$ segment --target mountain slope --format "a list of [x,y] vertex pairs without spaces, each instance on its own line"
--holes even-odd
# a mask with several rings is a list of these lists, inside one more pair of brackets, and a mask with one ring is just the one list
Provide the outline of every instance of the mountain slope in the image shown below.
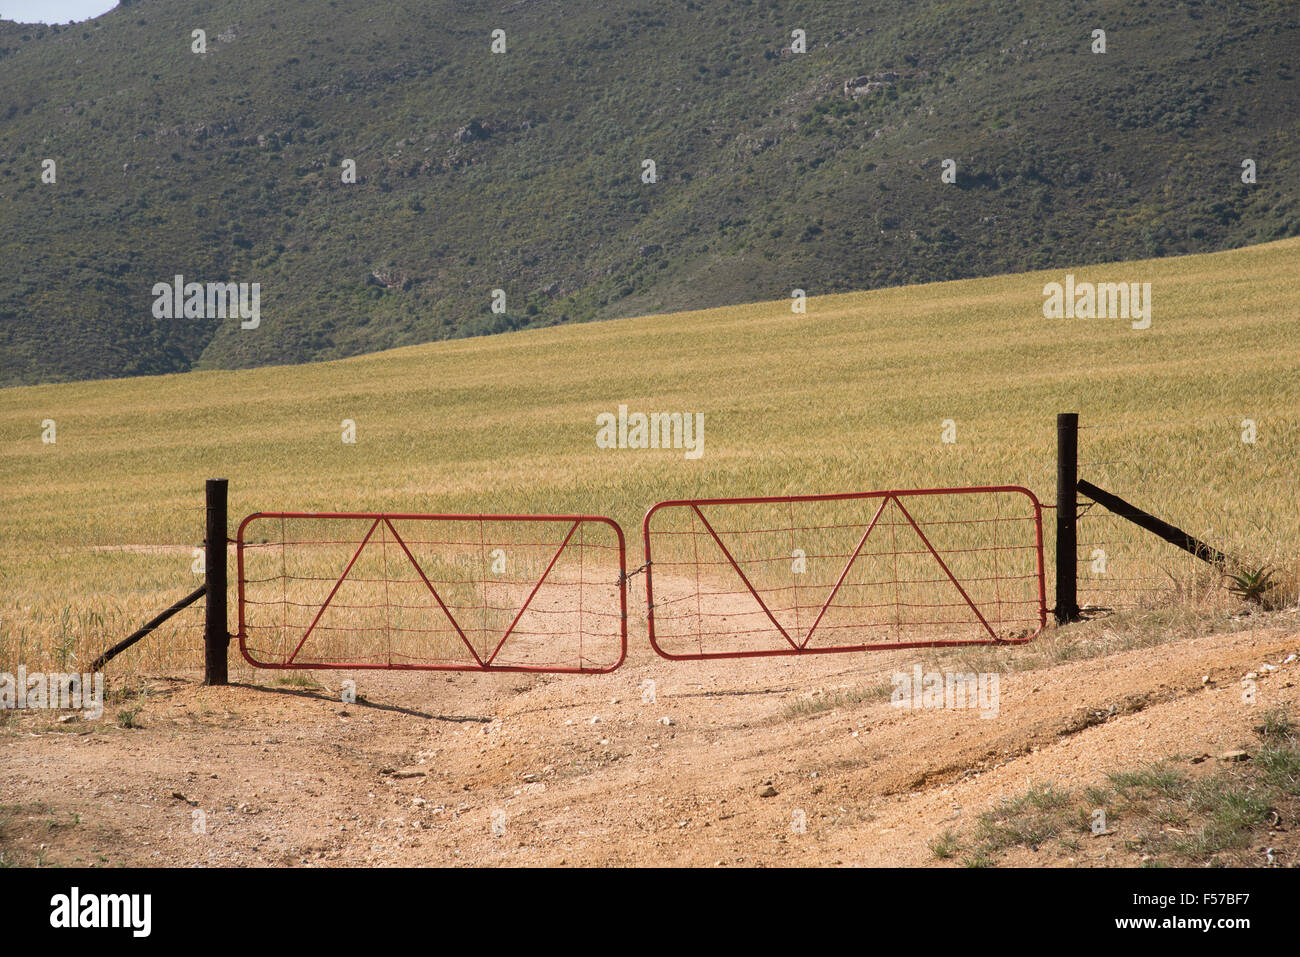
[[[1087,12],[1052,4],[918,2],[666,4],[525,2],[500,7],[401,0],[377,8],[360,0],[285,5],[256,0],[136,0],[93,22],[59,28],[0,23],[0,385],[334,358],[404,344],[539,325],[810,294],[1231,247],[1300,233],[1294,141],[1300,129],[1300,87],[1288,61],[1300,35],[1295,3],[1237,4],[1228,13],[1192,2],[1100,3]],[[232,319],[154,319],[152,287],[179,274],[188,280],[261,283],[261,326],[245,331]],[[793,28],[807,30],[808,53],[789,52]],[[1241,183],[1241,159],[1257,161],[1259,183]],[[506,30],[507,53],[489,52],[491,30]],[[957,183],[940,182],[942,159],[957,160]],[[1106,28],[1107,53],[1091,53],[1091,31]],[[57,161],[57,184],[40,182],[45,158]],[[206,30],[207,53],[191,53],[192,30]],[[506,291],[506,313],[491,312],[492,289]],[[357,183],[342,183],[343,160],[357,161]],[[655,160],[657,183],[642,183],[642,160]]]

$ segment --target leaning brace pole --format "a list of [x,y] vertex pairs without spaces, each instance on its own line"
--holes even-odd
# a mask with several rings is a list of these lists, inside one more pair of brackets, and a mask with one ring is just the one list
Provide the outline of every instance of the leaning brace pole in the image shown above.
[[227,497],[228,483],[226,479],[209,479],[206,484],[206,527],[204,557],[205,567],[205,583],[94,659],[90,670],[98,672],[110,661],[134,645],[176,614],[206,595],[205,626],[205,685],[223,685],[227,683],[227,653],[229,638],[227,630]]
[[229,641],[227,599],[227,519],[228,481],[224,479],[208,479],[206,483],[206,528],[204,553],[206,600],[204,637],[205,651],[204,685],[224,685],[228,683],[227,657]]
[[132,646],[174,615],[196,601],[206,593],[206,583],[178,601],[132,634],[97,657],[90,666],[92,672],[98,672],[111,660]]
[[1228,555],[1165,521],[1111,493],[1085,480],[1078,480],[1078,490],[1113,513],[1128,520],[1141,528],[1186,551],[1205,562],[1222,570],[1231,564],[1240,565]]

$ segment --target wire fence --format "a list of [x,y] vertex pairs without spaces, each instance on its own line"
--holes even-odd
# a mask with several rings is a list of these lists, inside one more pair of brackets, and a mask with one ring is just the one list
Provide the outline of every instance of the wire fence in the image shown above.
[[[114,505],[110,508],[82,513],[61,512],[48,526],[46,543],[8,534],[0,558],[0,672],[14,673],[18,667],[65,672],[86,670],[98,654],[203,583],[204,506]],[[203,601],[178,612],[120,660],[128,670],[143,672],[199,671],[202,663]]]
[[1148,608],[1174,601],[1232,601],[1230,574],[1265,569],[1273,577],[1272,602],[1292,603],[1297,597],[1297,559],[1300,554],[1300,508],[1295,467],[1300,451],[1300,421],[1277,416],[1257,417],[1243,415],[1080,424],[1079,477],[1138,506],[1226,553],[1233,560],[1228,568],[1217,569],[1081,496],[1077,556],[1080,605],[1087,609]]

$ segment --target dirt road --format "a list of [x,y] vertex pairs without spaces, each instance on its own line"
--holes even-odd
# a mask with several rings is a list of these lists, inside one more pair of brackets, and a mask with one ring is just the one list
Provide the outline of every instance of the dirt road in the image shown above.
[[[929,842],[944,829],[964,830],[981,811],[1037,782],[1073,787],[1102,780],[1106,772],[1169,756],[1196,757],[1248,746],[1264,708],[1296,711],[1300,660],[1281,664],[1300,649],[1294,618],[1248,631],[1213,635],[1000,674],[996,716],[974,709],[906,709],[890,705],[891,674],[945,659],[903,652],[706,663],[670,663],[653,656],[640,642],[622,670],[604,677],[361,672],[356,703],[341,703],[339,673],[318,673],[319,689],[277,685],[271,673],[227,688],[203,689],[194,676],[152,679],[145,696],[110,702],[102,720],[60,722],[49,712],[9,712],[0,728],[0,846],[9,862],[108,865],[880,865],[933,865]],[[1077,853],[1010,855],[1015,863],[1078,865],[1136,864],[1121,830],[1083,843]],[[1240,681],[1248,672],[1258,675],[1256,703],[1244,703]]]

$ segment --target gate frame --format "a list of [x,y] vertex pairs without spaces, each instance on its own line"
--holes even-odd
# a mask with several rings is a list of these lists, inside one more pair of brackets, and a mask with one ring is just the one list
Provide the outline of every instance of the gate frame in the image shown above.
[[[236,535],[238,630],[236,635],[241,655],[254,668],[273,670],[351,670],[505,672],[573,674],[606,674],[616,670],[626,661],[628,633],[626,548],[624,535],[620,525],[608,516],[586,515],[456,514],[381,512],[259,512],[250,514],[241,521]],[[498,651],[531,602],[578,526],[588,522],[608,525],[613,528],[617,539],[619,575],[616,585],[619,591],[620,649],[618,659],[611,665],[599,668],[581,667],[542,667],[522,665],[497,666],[490,664],[471,665],[350,663],[270,664],[254,660],[249,653],[246,644],[244,554],[244,531],[251,521],[267,518],[284,519],[373,519],[376,525],[381,521],[417,520],[432,521],[478,521],[571,522],[575,526],[569,532],[502,637]],[[368,532],[321,608],[322,612],[370,538]],[[447,617],[459,632],[459,624],[445,607],[437,593],[433,593]],[[408,556],[423,579],[425,575],[408,551]]]
[[[853,652],[928,647],[1024,644],[1037,637],[1047,625],[1042,517],[1043,506],[1031,489],[1015,485],[999,485],[917,489],[898,489],[862,492],[802,495],[668,500],[657,503],[646,512],[642,524],[646,581],[647,629],[651,646],[658,655],[669,660],[712,660]],[[701,506],[721,505],[771,504],[816,501],[833,501],[881,498],[882,505],[846,566],[830,596],[835,594],[886,504],[893,499],[916,528],[916,523],[897,499],[901,496],[921,496],[945,494],[980,493],[1018,493],[1027,496],[1032,504],[1035,533],[1034,546],[1037,570],[1039,628],[1030,635],[1013,639],[994,638],[974,641],[940,640],[864,644],[826,648],[810,648],[799,646],[769,650],[696,653],[687,655],[666,653],[658,644],[655,633],[650,534],[649,521],[660,508],[690,506],[697,508]],[[920,532],[922,540],[988,629],[982,615],[925,536]],[[764,611],[766,607],[710,526],[710,531]],[[820,622],[820,614],[808,637]],[[784,636],[784,629],[772,619]]]

